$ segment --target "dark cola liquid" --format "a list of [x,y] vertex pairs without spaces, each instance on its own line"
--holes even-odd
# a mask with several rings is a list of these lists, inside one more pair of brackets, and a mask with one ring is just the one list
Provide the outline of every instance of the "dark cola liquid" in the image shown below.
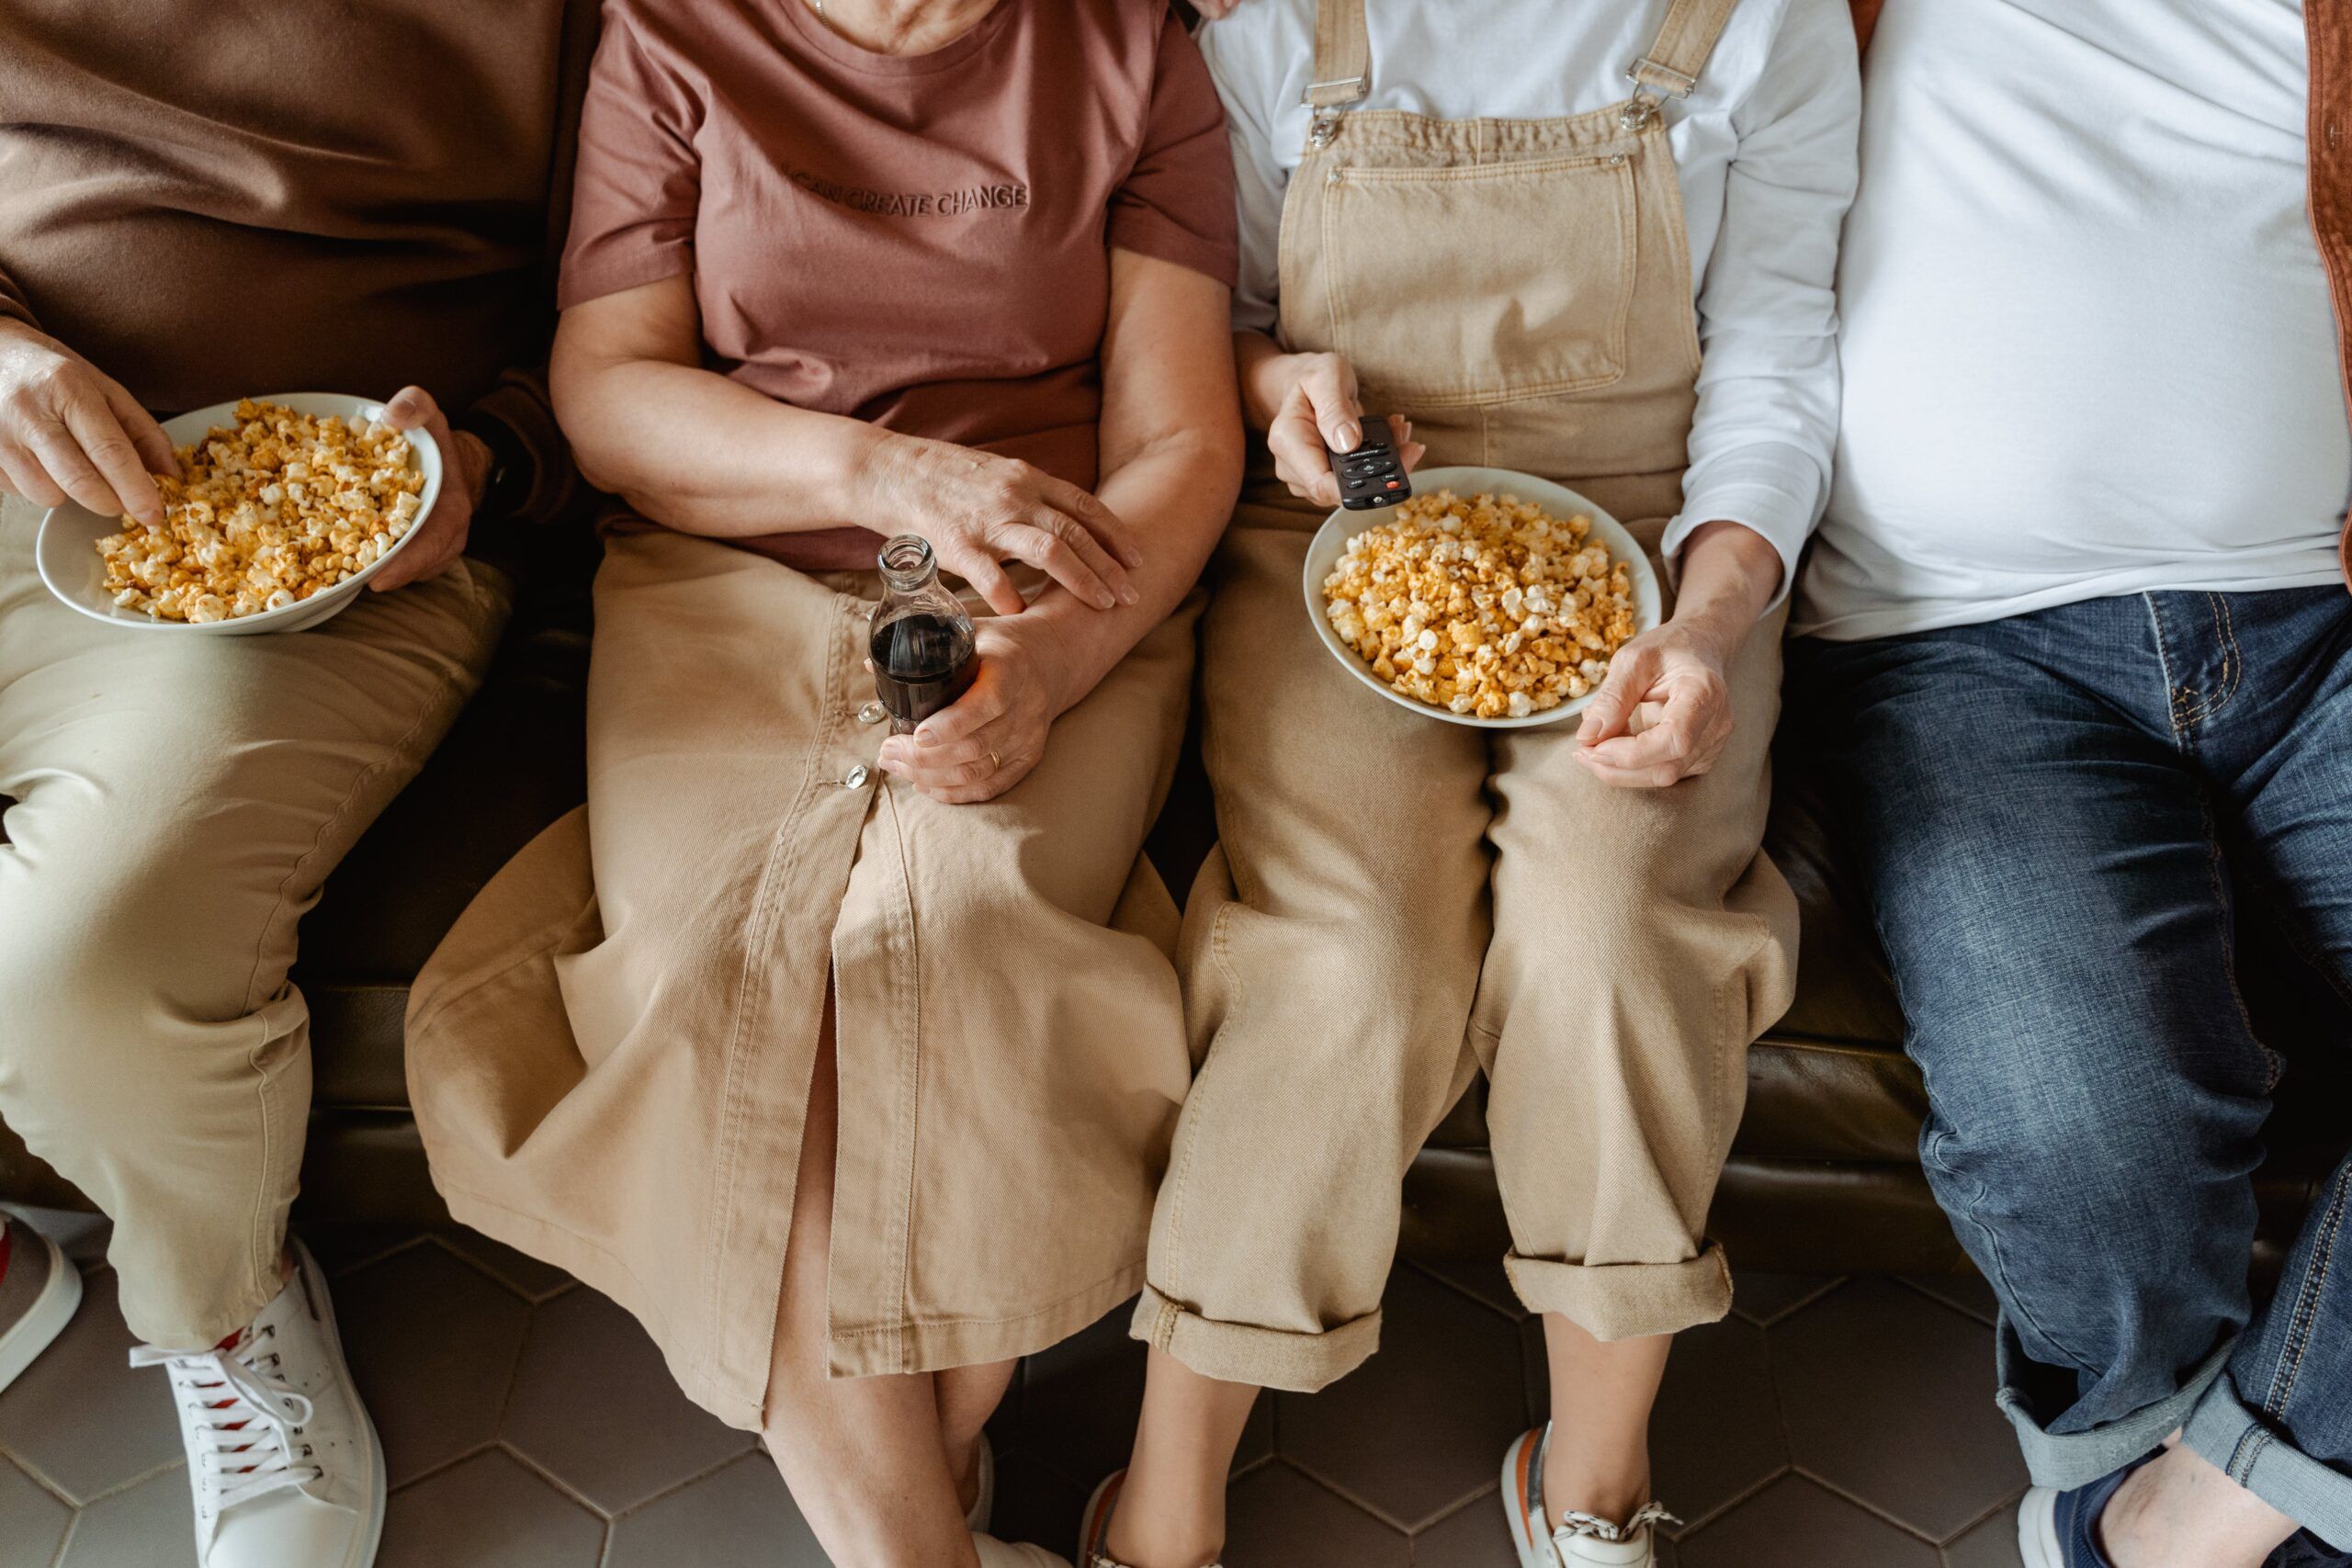
[[933,615],[917,614],[888,622],[874,631],[870,646],[878,698],[901,727],[910,728],[955,703],[971,684],[976,671],[975,645],[971,629]]

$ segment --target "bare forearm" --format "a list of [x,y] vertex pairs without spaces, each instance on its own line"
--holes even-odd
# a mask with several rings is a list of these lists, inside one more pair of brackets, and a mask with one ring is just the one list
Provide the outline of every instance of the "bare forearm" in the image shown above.
[[1271,336],[1260,331],[1239,330],[1233,333],[1235,362],[1248,428],[1261,432],[1267,430],[1296,379],[1295,369],[1282,363],[1292,358]]
[[1726,654],[1741,641],[1780,586],[1783,570],[1779,552],[1758,532],[1736,522],[1717,521],[1707,524],[1692,534],[1683,548],[1675,620],[1706,630],[1722,642]]
[[856,500],[859,475],[887,435],[862,421],[819,413],[782,404],[706,369],[642,357],[584,365],[559,355],[555,378],[556,407],[582,473],[600,488],[616,492],[649,517],[679,531],[725,537],[806,531],[862,523]]
[[1230,517],[1238,488],[1239,442],[1221,433],[1177,436],[1127,463],[1103,479],[1098,493],[1125,522],[1140,561],[1131,573],[1138,603],[1106,612],[1089,607],[1063,588],[1051,587],[1023,614],[1050,627],[1067,653],[1070,680],[1060,705],[1065,710],[1083,698],[1139,641],[1170,615],[1193,588]]

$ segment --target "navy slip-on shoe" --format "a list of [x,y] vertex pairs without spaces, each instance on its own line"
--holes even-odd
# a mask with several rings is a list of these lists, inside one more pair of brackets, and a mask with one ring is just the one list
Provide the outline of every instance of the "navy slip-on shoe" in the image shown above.
[[2352,1568],[2352,1555],[2335,1551],[2306,1531],[2299,1533],[2279,1548],[2269,1560],[2267,1568]]
[[2098,1543],[2098,1521],[2106,1506],[2132,1473],[2147,1461],[2143,1459],[2085,1486],[2064,1492],[2040,1487],[2030,1488],[2018,1506],[2018,1543],[2025,1568],[2115,1568]]

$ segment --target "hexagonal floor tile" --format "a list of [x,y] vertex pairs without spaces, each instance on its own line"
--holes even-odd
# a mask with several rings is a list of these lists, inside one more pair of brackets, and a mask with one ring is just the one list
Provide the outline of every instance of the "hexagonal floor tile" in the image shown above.
[[567,1272],[468,1228],[435,1234],[434,1239],[479,1266],[534,1303],[546,1301],[570,1288],[574,1281]]
[[2018,1543],[2017,1504],[2010,1501],[1944,1548],[1947,1568],[2021,1568],[2022,1559]]
[[672,1568],[689,1563],[697,1568],[831,1568],[830,1561],[816,1543],[771,1461],[754,1452],[615,1522],[604,1568]]
[[1995,1376],[1992,1335],[1985,1326],[1889,1279],[1856,1279],[1776,1325],[1770,1332],[1777,1385],[1796,1466],[1883,1510],[1933,1540],[1947,1540],[2024,1487],[2027,1479],[2014,1438],[1994,1405]]
[[191,1495],[183,1469],[175,1467],[83,1508],[76,1519],[59,1568],[187,1568],[195,1559]]
[[1905,1282],[1989,1325],[1996,1322],[1999,1309],[1997,1297],[1981,1275],[1972,1272],[1966,1274],[1905,1277]]
[[1768,1325],[1822,1295],[1840,1282],[1839,1277],[1786,1274],[1734,1269],[1734,1313],[1754,1323]]
[[1787,1476],[1704,1529],[1684,1536],[1678,1547],[1679,1568],[1939,1568],[1936,1550],[1799,1475]]
[[50,1568],[73,1518],[73,1510],[6,1460],[0,1458],[0,1568]]
[[517,1295],[436,1246],[409,1247],[343,1277],[332,1289],[353,1375],[382,1439],[390,1483],[395,1488],[493,1441],[531,1310]]
[[1228,1492],[1227,1543],[1221,1561],[1227,1568],[1299,1568],[1306,1564],[1345,1563],[1351,1568],[1408,1568],[1413,1550],[1405,1535],[1319,1485],[1283,1461],[1262,1464],[1235,1483]]
[[503,1450],[489,1450],[395,1493],[390,1499],[378,1568],[597,1568],[605,1546],[605,1524]]
[[1675,1342],[1651,1426],[1655,1494],[1694,1526],[1787,1469],[1789,1457],[1763,1329],[1736,1317],[1684,1331]]
[[755,1435],[731,1427],[695,1404],[679,1390],[653,1340],[625,1310],[593,1290],[576,1288],[537,1307],[526,1337],[503,1428],[507,1441],[608,1515],[616,1515],[752,1450]]
[[1498,1496],[1491,1495],[1476,1499],[1412,1537],[1414,1568],[1519,1568],[1519,1559]]
[[0,1448],[54,1489],[77,1503],[88,1502],[181,1459],[183,1452],[166,1374],[160,1369],[131,1369],[127,1356],[137,1342],[120,1318],[114,1272],[105,1269],[85,1274],[85,1297],[73,1321],[0,1397]]
[[1089,1490],[1105,1474],[1125,1465],[1131,1455],[1145,1381],[1145,1346],[1127,1336],[1134,1305],[1127,1302],[1069,1339],[1023,1362],[1018,1416],[1012,1422],[1013,1443]]
[[1515,1322],[1531,1315],[1511,1287],[1505,1269],[1499,1258],[1464,1259],[1446,1258],[1418,1261],[1414,1266],[1452,1285]]
[[1502,1452],[1529,1421],[1520,1326],[1414,1269],[1393,1273],[1384,1304],[1381,1349],[1366,1364],[1317,1395],[1276,1394],[1275,1447],[1281,1456],[1407,1531],[1415,1530],[1494,1484]]
[[328,1273],[331,1282],[354,1270],[383,1259],[398,1250],[423,1243],[424,1237],[413,1225],[328,1224],[295,1226],[297,1235]]

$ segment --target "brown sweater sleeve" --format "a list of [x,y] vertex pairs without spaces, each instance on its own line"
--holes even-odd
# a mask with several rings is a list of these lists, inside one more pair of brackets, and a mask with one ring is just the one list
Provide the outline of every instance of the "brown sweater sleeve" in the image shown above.
[[20,288],[11,278],[4,263],[0,263],[0,320],[15,320],[38,328],[39,322]]
[[1867,49],[1884,0],[1849,0],[1860,48]]
[[511,515],[513,521],[535,525],[563,519],[590,492],[580,478],[552,410],[545,367],[505,371],[492,389],[471,406],[467,420],[494,420],[512,434],[518,447],[529,454],[532,467],[529,488],[517,502]]
[[[513,434],[516,446],[529,454],[533,468],[529,490],[517,503],[513,520],[536,525],[570,517],[576,508],[594,502],[594,493],[580,477],[552,409],[545,361],[527,368],[510,368],[469,411],[469,420],[494,420]],[[557,125],[549,177],[544,267],[544,293],[551,300],[569,219],[582,100],[599,33],[600,0],[566,0],[557,97]]]

